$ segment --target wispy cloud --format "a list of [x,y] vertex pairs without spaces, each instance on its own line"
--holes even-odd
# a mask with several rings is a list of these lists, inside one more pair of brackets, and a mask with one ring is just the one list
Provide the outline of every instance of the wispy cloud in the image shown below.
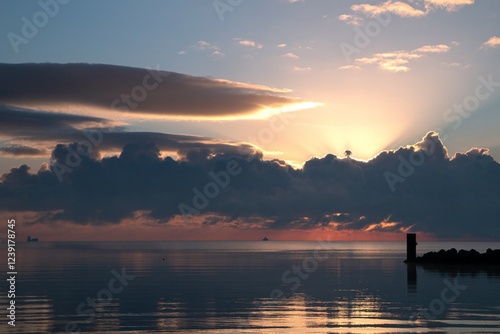
[[255,41],[249,40],[241,40],[237,43],[244,46],[257,48],[260,49],[263,47],[263,44],[256,43]]
[[500,46],[500,37],[494,36],[483,43],[483,47],[488,47],[495,48],[499,46]]
[[221,48],[206,41],[202,40],[200,41],[199,41],[194,45],[192,47],[199,50],[204,51],[211,51],[211,54],[215,56],[224,56],[224,54],[221,49]]
[[280,48],[285,48],[287,45],[283,43],[282,44],[278,44],[277,47]]
[[392,52],[380,53],[376,53],[369,57],[363,57],[355,59],[355,65],[348,65],[337,68],[343,70],[360,69],[361,66],[366,65],[377,65],[380,70],[394,73],[403,72],[407,72],[411,70],[409,63],[413,60],[421,58],[428,54],[439,53],[445,53],[449,51],[450,47],[444,44],[440,44],[436,45],[426,45],[410,51],[402,50]]
[[0,156],[26,157],[46,157],[48,153],[46,149],[23,145],[15,144],[11,144],[6,146],[0,147]]
[[[369,4],[367,3],[352,5],[351,10],[355,13],[363,14],[368,17],[371,17],[384,14],[391,14],[406,18],[418,18],[423,17],[436,10],[440,9],[452,12],[457,10],[466,5],[470,5],[474,4],[474,0],[431,0],[415,1],[411,0],[407,2],[391,0],[387,0],[376,4]],[[337,17],[342,21],[346,22],[347,24],[358,25],[362,24],[362,18],[360,18],[355,15],[344,14]]]
[[414,54],[403,51],[396,51],[398,52],[386,53],[379,53],[375,54],[371,57],[359,58],[354,61],[360,65],[377,64],[380,70],[396,73],[399,72],[406,72],[410,71],[408,64],[411,59],[420,58],[421,55]]
[[199,40],[193,47],[194,47],[200,50],[220,50],[220,48],[218,46],[210,44],[209,42],[203,40]]
[[425,11],[415,8],[408,4],[403,2],[395,1],[388,0],[378,5],[364,4],[354,5],[350,7],[353,11],[362,13],[368,16],[374,16],[386,13],[394,14],[403,17],[421,17],[426,15]]
[[466,5],[470,5],[474,4],[474,0],[425,0],[426,9],[427,7],[430,11],[430,9],[437,8],[441,8],[451,12],[452,11],[456,11],[462,7]]
[[458,62],[444,62],[442,63],[444,66],[451,67],[467,67],[467,66],[462,64]]
[[337,69],[341,70],[359,70],[360,68],[360,66],[354,65],[344,65],[346,66],[342,66]]
[[293,53],[290,52],[285,54],[284,53],[283,57],[294,59],[298,59],[301,58],[297,55]]
[[298,66],[294,67],[294,71],[299,72],[307,72],[311,71],[312,68],[310,67],[296,67]]
[[343,21],[347,23],[348,24],[356,26],[361,26],[364,19],[356,15],[343,14],[338,17],[340,21]]
[[449,51],[450,49],[451,48],[447,45],[441,44],[437,45],[426,45],[418,48],[412,51],[414,53],[445,53]]

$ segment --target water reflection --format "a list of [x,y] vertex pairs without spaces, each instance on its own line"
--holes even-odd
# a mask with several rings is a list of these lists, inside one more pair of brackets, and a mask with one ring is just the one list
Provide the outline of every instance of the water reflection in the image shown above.
[[441,273],[448,273],[456,275],[460,274],[472,276],[479,276],[485,274],[489,277],[500,277],[500,264],[497,265],[491,264],[474,265],[470,264],[437,264],[429,263],[427,264],[419,264],[424,270],[428,272]]
[[410,263],[406,263],[407,273],[407,279],[408,293],[416,293],[417,291],[417,275],[416,264],[412,262],[408,262]]
[[[316,243],[276,246],[266,242],[267,251],[257,250],[258,244],[239,246],[237,250],[211,244],[205,249],[199,244],[192,248],[184,249],[177,244],[170,249],[163,244],[149,245],[143,249],[134,245],[125,244],[121,245],[64,247],[60,246],[20,249],[19,285],[19,332],[25,333],[64,332],[68,323],[74,322],[81,331],[96,332],[137,331],[155,333],[173,332],[178,333],[200,330],[216,333],[255,332],[289,333],[384,332],[398,332],[453,331],[469,325],[468,332],[480,331],[494,332],[498,323],[500,310],[495,292],[500,282],[500,277],[481,271],[471,274],[443,271],[402,263],[405,256],[404,243],[397,252],[393,243],[384,248],[381,244],[365,249],[358,245],[353,249],[332,245],[329,257],[301,279],[298,288],[283,278],[283,273],[300,264],[314,252]],[[111,270],[123,268],[137,277],[122,291],[105,304],[95,303],[95,319],[89,320],[89,314],[78,314],[78,306],[89,298],[96,298],[100,290],[106,288],[111,277]],[[456,277],[467,287],[455,302],[449,305],[434,319],[412,316],[432,305],[433,300],[440,297],[445,278],[452,282]],[[270,293],[277,288],[284,292],[282,298],[273,298]],[[3,290],[0,296],[1,308],[8,303]]]

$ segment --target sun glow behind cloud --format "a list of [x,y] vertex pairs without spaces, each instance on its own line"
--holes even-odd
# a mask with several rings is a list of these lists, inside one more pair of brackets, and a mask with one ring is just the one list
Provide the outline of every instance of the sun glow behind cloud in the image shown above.
[[[393,74],[379,75],[377,68],[366,70],[362,75],[358,72],[342,72],[339,79],[343,81],[343,85],[335,88],[335,95],[328,89],[318,90],[316,98],[325,103],[313,109],[294,113],[294,117],[284,132],[276,135],[273,141],[267,145],[258,145],[268,151],[285,151],[284,158],[301,163],[313,156],[321,157],[329,153],[339,156],[343,156],[346,149],[352,150],[354,159],[368,160],[384,149],[393,148],[394,143],[398,141],[418,119],[422,101],[415,101],[409,100],[413,94],[405,83],[405,77],[401,85],[388,92],[385,88],[386,83],[390,83]],[[329,87],[328,76],[318,79],[318,86]]]
[[274,107],[270,108],[268,107],[262,110],[255,115],[253,119],[259,119],[268,118],[281,113],[290,112],[294,112],[304,110],[311,109],[325,105],[319,102],[314,102],[308,101],[310,102],[299,102],[282,106]]
[[323,156],[330,152],[340,156],[344,155],[345,150],[352,150],[354,159],[367,160],[376,155],[390,143],[394,138],[390,132],[382,133],[379,130],[372,127],[365,127],[359,126],[348,128],[330,126],[330,131],[323,131],[316,125],[310,125],[310,130],[311,136],[315,136],[321,138],[322,145],[310,146],[306,149],[310,152],[310,157],[315,156]]
[[[38,104],[37,106],[25,105],[19,107],[28,107],[33,110],[50,110],[50,112],[66,112],[70,114],[78,115],[82,113],[89,115],[101,116],[110,120],[108,125],[119,126],[124,126],[133,121],[162,121],[160,120],[168,121],[172,120],[183,121],[187,120],[192,121],[222,121],[245,120],[253,120],[266,119],[282,113],[288,113],[317,108],[325,105],[321,102],[305,101],[286,103],[271,107],[266,106],[261,108],[257,108],[254,112],[243,114],[226,115],[204,116],[203,115],[189,116],[162,114],[149,114],[138,112],[132,112],[122,113],[112,109],[108,108],[85,105],[72,105],[63,106],[51,104]],[[101,127],[101,124],[93,124],[97,127]]]

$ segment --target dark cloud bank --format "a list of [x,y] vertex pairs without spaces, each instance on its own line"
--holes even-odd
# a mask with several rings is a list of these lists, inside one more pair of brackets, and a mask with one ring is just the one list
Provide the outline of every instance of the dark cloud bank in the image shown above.
[[[139,211],[148,212],[149,216],[165,223],[180,213],[179,204],[183,203],[192,207],[196,189],[203,193],[205,185],[213,181],[211,174],[227,170],[231,160],[239,172],[232,176],[228,185],[204,207],[199,210],[202,214],[215,214],[232,221],[245,220],[274,229],[298,228],[305,229],[332,226],[343,230],[378,229],[392,231],[412,226],[413,230],[428,232],[444,237],[457,237],[470,236],[499,239],[500,231],[500,165],[483,149],[473,149],[450,159],[436,133],[430,132],[419,143],[393,151],[386,151],[366,162],[329,155],[307,161],[301,169],[295,169],[279,160],[265,161],[260,154],[251,156],[240,154],[241,150],[215,152],[206,147],[185,147],[182,159],[163,158],[155,141],[137,141],[126,144],[119,156],[100,158],[95,150],[88,156],[75,144],[67,145],[60,144],[53,150],[51,166],[45,166],[33,174],[25,164],[1,176],[0,191],[0,209],[12,211],[34,211],[44,214],[37,222],[42,223],[65,220],[80,224],[104,224],[117,223]],[[69,155],[79,150],[81,160],[71,168],[71,172],[61,172],[61,166],[67,166]],[[372,225],[382,222],[398,224],[386,224]],[[62,174],[62,183],[56,174]]]
[[[0,156],[16,156],[20,157],[45,156],[59,143],[67,143],[89,141],[89,137],[93,137],[99,141],[98,145],[100,150],[106,152],[119,152],[127,143],[142,142],[154,142],[156,146],[162,150],[184,157],[191,150],[204,150],[212,154],[237,154],[243,151],[251,153],[257,149],[249,144],[228,141],[192,135],[182,135],[146,132],[126,132],[124,127],[114,126],[112,120],[90,116],[29,110],[0,105],[0,135],[10,143],[0,148]],[[103,141],[101,137],[106,137]]]
[[101,64],[71,64],[27,63],[25,64],[0,64],[0,77],[9,79],[0,81],[0,104],[35,109],[48,108],[52,111],[70,106],[81,107],[81,106],[102,108],[122,112],[170,117],[199,118],[237,118],[254,116],[265,108],[277,108],[303,101],[286,95],[290,91],[224,80],[193,76],[180,73]]

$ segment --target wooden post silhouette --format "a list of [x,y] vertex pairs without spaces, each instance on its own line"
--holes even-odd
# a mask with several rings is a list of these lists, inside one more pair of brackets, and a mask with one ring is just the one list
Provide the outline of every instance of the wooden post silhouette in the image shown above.
[[416,258],[416,248],[417,244],[416,239],[416,234],[414,233],[408,233],[407,236],[407,257],[406,261],[409,262],[415,262]]

